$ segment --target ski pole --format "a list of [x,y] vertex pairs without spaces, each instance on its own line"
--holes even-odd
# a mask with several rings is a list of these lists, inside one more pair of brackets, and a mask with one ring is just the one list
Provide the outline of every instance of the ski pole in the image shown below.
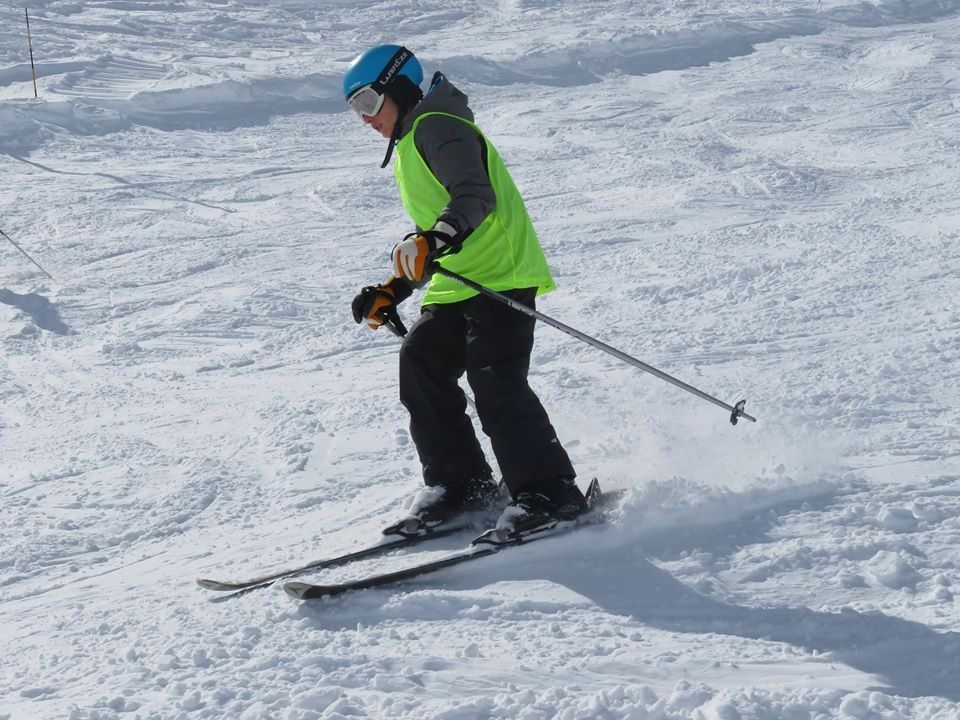
[[575,338],[593,346],[625,362],[689,392],[730,412],[730,421],[735,426],[741,417],[756,423],[755,418],[745,412],[746,399],[741,400],[732,406],[635,358],[567,325],[526,306],[508,297],[434,263],[432,270],[488,297],[503,303],[520,312],[537,319]]
[[55,281],[53,277],[38,263],[18,244],[2,230],[0,230],[0,234],[5,238],[31,262],[37,267],[49,278]]

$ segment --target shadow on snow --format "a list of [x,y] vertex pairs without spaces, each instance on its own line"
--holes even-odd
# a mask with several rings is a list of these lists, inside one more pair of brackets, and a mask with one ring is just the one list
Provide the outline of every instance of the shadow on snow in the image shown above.
[[[960,702],[960,632],[938,632],[923,624],[876,612],[861,613],[847,608],[837,613],[816,611],[808,608],[748,607],[725,603],[702,595],[651,562],[645,555],[672,556],[680,551],[708,547],[721,553],[767,540],[774,517],[812,500],[808,497],[714,525],[695,527],[688,533],[673,529],[645,535],[622,527],[583,531],[539,545],[505,552],[498,560],[482,560],[445,571],[427,582],[446,591],[470,591],[503,581],[548,580],[583,596],[607,613],[626,616],[645,626],[681,633],[714,634],[785,643],[819,653],[830,653],[832,658],[860,671],[883,678],[889,686],[876,689],[907,697],[937,696]],[[413,616],[433,620],[456,620],[459,611],[456,603],[445,602],[441,608],[429,600],[384,605],[384,590],[373,590],[340,599],[304,603],[300,612],[320,627],[353,627],[358,621]],[[423,580],[406,584],[401,591],[409,593],[423,587]],[[827,503],[826,495],[812,501]]]
[[45,297],[32,293],[22,295],[0,287],[0,302],[15,307],[30,316],[35,325],[41,329],[62,335],[71,334],[68,326],[60,319],[59,314],[54,305]]

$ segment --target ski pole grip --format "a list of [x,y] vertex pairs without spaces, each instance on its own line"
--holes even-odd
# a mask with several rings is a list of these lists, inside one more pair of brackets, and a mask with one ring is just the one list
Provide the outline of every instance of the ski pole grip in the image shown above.
[[390,309],[385,308],[378,313],[379,316],[388,330],[399,337],[405,337],[408,331],[401,319],[395,307]]

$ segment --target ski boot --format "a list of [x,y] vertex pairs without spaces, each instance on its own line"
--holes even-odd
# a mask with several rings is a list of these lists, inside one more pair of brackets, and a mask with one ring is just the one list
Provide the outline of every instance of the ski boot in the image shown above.
[[390,535],[413,536],[423,534],[440,527],[462,519],[464,526],[471,525],[469,515],[488,512],[497,507],[503,496],[497,483],[490,477],[470,479],[456,484],[430,486],[422,488],[413,498],[407,517],[385,528],[383,534]]
[[590,510],[588,501],[572,479],[559,482],[547,492],[524,491],[519,493],[509,505],[503,510],[494,527],[475,539],[474,543],[500,544],[515,541],[525,535],[536,534],[551,530],[561,523],[573,521]]

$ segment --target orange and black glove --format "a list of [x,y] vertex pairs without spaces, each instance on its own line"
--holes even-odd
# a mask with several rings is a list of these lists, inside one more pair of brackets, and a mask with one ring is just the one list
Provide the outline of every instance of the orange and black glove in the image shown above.
[[355,322],[359,324],[365,322],[371,329],[377,329],[395,313],[397,305],[412,294],[413,288],[404,278],[393,277],[378,286],[366,286],[357,294],[352,303],[352,312]]
[[424,280],[429,264],[444,248],[450,246],[445,252],[455,252],[459,250],[460,241],[457,229],[445,221],[438,221],[432,230],[408,234],[392,251],[393,272],[396,277],[404,277],[411,282],[418,283]]

